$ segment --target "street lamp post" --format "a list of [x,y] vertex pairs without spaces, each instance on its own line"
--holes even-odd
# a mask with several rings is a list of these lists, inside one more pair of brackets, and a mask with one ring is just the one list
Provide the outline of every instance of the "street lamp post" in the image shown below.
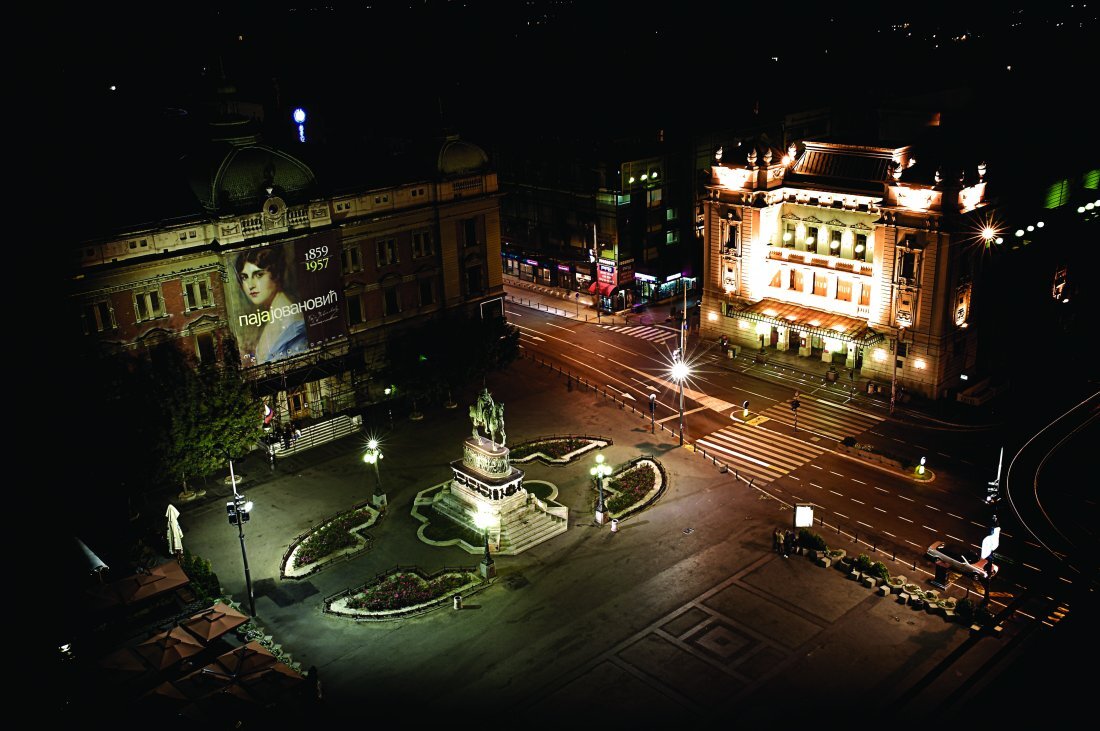
[[684,382],[689,374],[689,368],[683,360],[682,349],[678,349],[674,355],[674,361],[671,372],[673,380],[677,381],[679,388],[679,443],[682,447],[684,443]]
[[488,530],[489,526],[494,522],[493,516],[489,513],[479,511],[474,517],[476,525],[483,530],[484,540],[484,556],[480,564],[480,572],[483,578],[488,579],[494,577],[496,572],[494,562],[491,556],[489,547]]
[[245,541],[245,535],[242,524],[249,521],[253,503],[237,492],[232,458],[230,456],[229,461],[230,477],[233,487],[233,499],[226,504],[229,523],[237,525],[242,554],[247,592],[251,616],[256,617],[255,602]]
[[893,414],[895,411],[897,391],[897,366],[900,347],[903,341],[905,328],[904,326],[900,326],[895,344],[893,356],[893,365],[889,413]]
[[601,526],[606,520],[606,511],[603,486],[603,480],[613,472],[612,467],[604,463],[604,455],[596,454],[596,466],[590,469],[590,473],[596,482],[598,494],[597,504],[595,510],[595,522]]
[[383,507],[387,505],[387,497],[382,490],[380,479],[379,466],[379,461],[385,456],[381,453],[379,442],[373,438],[368,441],[367,450],[362,458],[365,463],[373,465],[376,478],[375,483],[375,488],[373,492],[371,501],[373,506],[378,507]]

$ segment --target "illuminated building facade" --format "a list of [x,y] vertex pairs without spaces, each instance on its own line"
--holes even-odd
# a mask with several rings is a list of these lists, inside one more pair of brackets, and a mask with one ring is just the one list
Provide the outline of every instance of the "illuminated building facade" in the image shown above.
[[[126,199],[117,200],[126,220],[154,222],[113,226],[105,233],[73,241],[69,300],[79,339],[105,356],[139,353],[169,342],[197,362],[239,360],[261,396],[270,397],[279,419],[315,419],[379,399],[383,385],[373,378],[384,364],[386,338],[431,319],[453,316],[503,317],[499,205],[496,177],[483,150],[453,135],[410,146],[400,151],[275,147],[262,141],[253,119],[223,113],[210,127],[210,136],[167,175],[184,194],[171,212],[126,209]],[[165,170],[146,170],[144,177],[159,184]],[[323,159],[325,175],[315,174],[314,158]]]
[[967,385],[964,379],[977,366],[976,328],[972,326],[984,237],[996,237],[992,203],[987,196],[986,163],[979,161],[949,169],[931,148],[918,150],[916,146],[873,146],[807,141],[790,143],[786,150],[760,144],[739,147],[736,160],[716,152],[704,198],[704,279],[701,329],[705,338],[729,337],[731,342],[753,350],[795,351],[801,357],[818,359],[929,398],[943,398]]

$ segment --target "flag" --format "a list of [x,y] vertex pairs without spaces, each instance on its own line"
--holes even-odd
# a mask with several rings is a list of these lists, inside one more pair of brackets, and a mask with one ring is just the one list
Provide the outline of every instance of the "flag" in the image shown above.
[[266,425],[270,424],[273,417],[274,413],[268,404],[264,403],[263,405],[264,411],[263,423]]

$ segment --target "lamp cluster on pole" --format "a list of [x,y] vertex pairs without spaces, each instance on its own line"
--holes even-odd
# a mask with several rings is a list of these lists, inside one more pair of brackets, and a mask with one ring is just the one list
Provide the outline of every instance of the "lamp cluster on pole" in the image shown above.
[[227,502],[226,507],[229,523],[238,527],[239,538],[241,546],[248,599],[251,616],[256,617],[255,599],[251,580],[250,571],[246,548],[243,524],[249,521],[253,503],[247,500],[243,494],[238,493],[236,486],[237,481],[234,471],[232,458],[227,451],[227,457],[229,462],[230,478],[233,488],[233,499]]
[[595,481],[597,486],[598,496],[595,512],[595,522],[601,526],[606,520],[606,509],[604,495],[604,480],[613,472],[613,468],[604,462],[604,455],[596,454],[596,465],[590,469],[590,473]]
[[375,487],[373,491],[371,501],[373,506],[378,507],[384,507],[387,503],[387,497],[383,491],[381,485],[379,467],[379,462],[384,456],[380,449],[380,445],[377,439],[371,438],[368,443],[367,449],[363,457],[363,461],[368,464],[373,465],[375,476]]
[[488,533],[488,529],[495,521],[494,516],[490,513],[479,511],[474,515],[474,519],[477,526],[483,530],[484,540],[484,556],[480,564],[479,570],[483,578],[488,579],[494,577],[496,572],[494,562],[490,553]]
[[683,349],[677,349],[674,353],[674,359],[671,371],[672,379],[678,383],[679,391],[679,444],[683,447],[684,441],[684,382],[690,374],[690,371],[683,359]]

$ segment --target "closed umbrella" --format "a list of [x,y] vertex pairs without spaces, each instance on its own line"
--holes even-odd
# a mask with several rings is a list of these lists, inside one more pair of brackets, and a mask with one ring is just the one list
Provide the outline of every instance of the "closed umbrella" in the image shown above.
[[178,518],[181,512],[171,504],[169,504],[166,511],[167,522],[167,537],[169,550],[169,554],[178,556],[182,554],[183,550],[183,546],[182,542],[183,536],[182,530],[179,524]]

